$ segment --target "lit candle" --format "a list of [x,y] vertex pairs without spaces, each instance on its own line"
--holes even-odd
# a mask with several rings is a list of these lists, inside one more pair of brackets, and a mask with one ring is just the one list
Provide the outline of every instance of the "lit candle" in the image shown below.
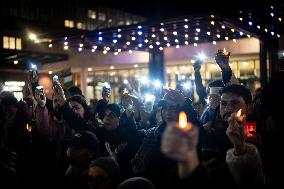
[[31,132],[32,131],[32,127],[28,124],[26,124],[26,128],[28,132]]
[[179,128],[184,131],[188,131],[191,130],[192,126],[192,124],[188,122],[187,121],[187,117],[185,112],[180,112],[179,115],[179,119],[178,128]]
[[245,117],[245,114],[242,115],[242,109],[239,109],[236,116],[239,121],[243,121]]
[[224,47],[223,53],[225,56],[229,56],[230,54],[230,52],[226,51],[226,49]]

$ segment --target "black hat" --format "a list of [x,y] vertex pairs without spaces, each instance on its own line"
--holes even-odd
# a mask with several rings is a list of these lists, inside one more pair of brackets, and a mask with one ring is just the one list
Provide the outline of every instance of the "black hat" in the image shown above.
[[112,104],[108,104],[105,109],[106,111],[107,109],[110,110],[115,113],[118,118],[121,116],[121,109],[119,105],[114,103]]
[[79,132],[75,134],[73,138],[71,139],[70,144],[70,148],[86,148],[91,151],[95,153],[98,153],[99,149],[99,141],[95,134],[92,133],[88,131],[79,131]]

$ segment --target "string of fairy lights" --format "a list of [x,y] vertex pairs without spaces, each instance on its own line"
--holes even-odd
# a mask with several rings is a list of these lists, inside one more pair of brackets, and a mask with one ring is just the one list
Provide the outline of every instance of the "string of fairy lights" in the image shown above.
[[270,6],[267,14],[264,14],[265,20],[264,24],[254,13],[241,11],[240,10],[238,18],[235,19],[237,25],[242,27],[237,27],[221,17],[213,15],[199,18],[186,18],[161,22],[157,24],[149,24],[133,25],[121,28],[105,29],[105,30],[89,32],[78,37],[71,36],[67,36],[60,40],[51,40],[47,43],[49,48],[53,48],[54,44],[62,45],[63,49],[67,51],[71,48],[77,49],[80,52],[87,50],[93,53],[98,51],[104,54],[113,53],[115,56],[122,52],[145,51],[151,51],[158,50],[162,51],[166,48],[172,47],[177,49],[183,46],[192,46],[196,47],[201,43],[211,43],[215,45],[220,41],[232,41],[236,44],[238,39],[262,36],[280,38],[279,29],[282,23],[283,25],[281,14],[276,12],[274,6]]

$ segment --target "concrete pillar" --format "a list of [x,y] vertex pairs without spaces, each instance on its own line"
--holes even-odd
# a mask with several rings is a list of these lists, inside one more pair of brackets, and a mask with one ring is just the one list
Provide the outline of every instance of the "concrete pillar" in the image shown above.
[[149,54],[149,76],[151,80],[160,80],[163,84],[165,83],[164,64],[164,55],[163,51],[162,51],[158,49],[153,49]]

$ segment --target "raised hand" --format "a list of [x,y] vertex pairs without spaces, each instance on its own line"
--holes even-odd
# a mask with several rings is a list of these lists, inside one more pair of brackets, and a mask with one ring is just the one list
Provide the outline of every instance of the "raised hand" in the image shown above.
[[61,85],[58,81],[53,81],[53,85],[54,99],[57,99],[57,103],[61,106],[63,106],[66,100],[63,89]]
[[177,127],[177,123],[173,122],[172,122],[170,123],[169,123],[162,137],[161,150],[166,156],[177,161],[178,161],[178,171],[180,178],[184,178],[190,175],[195,169],[199,164],[199,161],[197,153],[198,135],[198,128],[194,125],[191,130],[185,131],[182,130]]
[[41,88],[41,90],[36,89],[35,92],[35,99],[40,106],[43,107],[46,105],[46,98],[43,88]]
[[195,60],[197,61],[193,64],[194,70],[195,72],[199,72],[201,68],[202,61],[200,60]]
[[192,153],[196,153],[196,148],[198,141],[198,128],[194,125],[191,130],[186,132],[182,130],[177,127],[177,123],[173,122],[172,122],[170,123],[169,123],[164,133],[163,133],[161,149],[164,154],[170,158],[174,159],[178,161],[187,161],[188,157],[191,156]]
[[226,131],[227,136],[234,146],[236,154],[236,155],[241,154],[245,152],[245,139],[244,128],[244,124],[245,120],[241,122],[237,120],[236,113],[232,113],[230,117],[228,119],[228,123],[229,125]]
[[228,67],[229,65],[229,57],[228,55],[224,55],[222,50],[218,50],[218,51],[215,56],[215,60],[218,65],[221,69],[224,69]]

